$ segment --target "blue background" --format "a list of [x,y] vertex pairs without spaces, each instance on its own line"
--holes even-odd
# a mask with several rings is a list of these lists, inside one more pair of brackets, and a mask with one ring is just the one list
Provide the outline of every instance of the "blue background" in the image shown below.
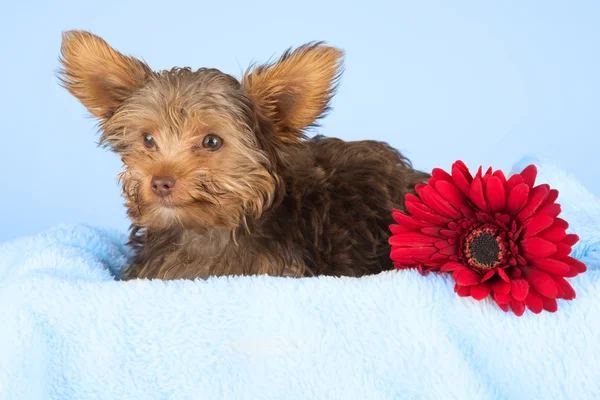
[[436,166],[448,168],[455,159],[462,159],[473,168],[481,164],[507,170],[525,153],[546,158],[575,175],[596,194],[600,194],[598,151],[600,140],[600,53],[600,1],[423,1],[365,2],[357,7],[346,1],[201,2],[197,1],[105,1],[99,2],[65,1],[4,2],[0,17],[0,75],[3,90],[0,99],[0,241],[21,235],[36,233],[59,222],[82,222],[125,230],[128,225],[116,177],[121,165],[117,156],[95,147],[97,137],[95,123],[80,104],[58,85],[55,77],[62,30],[89,29],[123,52],[144,58],[155,70],[174,66],[215,67],[237,76],[253,61],[265,61],[290,47],[314,40],[325,40],[346,50],[346,71],[331,114],[323,122],[321,133],[346,139],[368,138],[386,140],[406,153],[417,167],[428,170]]

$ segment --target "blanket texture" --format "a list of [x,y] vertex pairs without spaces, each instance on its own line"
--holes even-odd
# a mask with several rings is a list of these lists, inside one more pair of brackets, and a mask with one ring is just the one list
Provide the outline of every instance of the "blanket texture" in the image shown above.
[[[539,179],[560,190],[564,217],[581,237],[573,254],[588,265],[589,271],[570,280],[578,295],[574,301],[559,301],[558,313],[534,315],[527,311],[521,318],[503,312],[487,300],[481,302],[455,296],[452,282],[444,275],[420,276],[414,269],[358,279],[317,278],[303,279],[256,277],[210,279],[206,281],[114,281],[127,259],[124,234],[82,226],[61,226],[35,237],[23,238],[0,246],[0,399],[30,400],[43,399],[477,399],[593,399],[600,394],[600,201],[569,176],[551,165],[539,164]],[[515,166],[519,171],[526,160]]]

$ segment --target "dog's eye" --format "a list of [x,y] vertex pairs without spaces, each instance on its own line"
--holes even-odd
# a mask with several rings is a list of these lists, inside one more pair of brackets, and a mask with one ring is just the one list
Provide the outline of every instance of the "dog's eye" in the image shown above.
[[152,148],[155,146],[155,142],[153,136],[150,134],[146,133],[143,137],[144,146],[147,148]]
[[203,140],[203,147],[210,150],[215,150],[219,149],[222,145],[223,144],[223,140],[218,136],[213,134],[208,134],[210,135],[205,136]]

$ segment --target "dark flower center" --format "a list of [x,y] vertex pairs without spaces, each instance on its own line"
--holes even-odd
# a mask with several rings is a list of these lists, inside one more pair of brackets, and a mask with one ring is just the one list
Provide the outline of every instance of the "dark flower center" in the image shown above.
[[468,264],[475,270],[479,272],[484,272],[498,266],[506,261],[507,255],[507,246],[505,241],[501,235],[500,231],[490,226],[481,226],[474,229],[465,236],[463,243],[463,253]]
[[471,256],[478,264],[490,267],[499,260],[498,255],[500,249],[495,237],[489,233],[483,233],[474,237],[470,245],[471,249]]

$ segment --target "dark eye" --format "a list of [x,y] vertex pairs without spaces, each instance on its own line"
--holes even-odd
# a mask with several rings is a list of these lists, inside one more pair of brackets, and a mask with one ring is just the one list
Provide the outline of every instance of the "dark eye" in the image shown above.
[[149,148],[153,148],[155,146],[155,142],[153,136],[150,134],[146,133],[143,137],[143,140],[145,147]]
[[210,135],[205,136],[203,140],[203,147],[210,150],[215,150],[219,149],[222,145],[223,144],[223,140],[218,136],[213,134],[208,134]]

